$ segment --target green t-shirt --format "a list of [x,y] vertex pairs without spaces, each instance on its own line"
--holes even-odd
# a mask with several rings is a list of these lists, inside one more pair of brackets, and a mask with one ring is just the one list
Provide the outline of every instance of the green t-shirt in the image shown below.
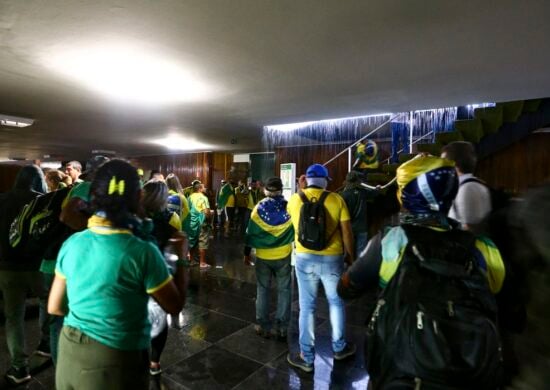
[[150,325],[147,312],[148,296],[170,282],[171,278],[158,247],[133,236],[129,230],[108,227],[98,216],[93,216],[90,221],[88,230],[73,234],[63,245],[58,256],[56,274],[66,279],[69,313],[65,319],[64,324],[78,329],[90,337],[112,348],[123,350],[139,350],[148,348],[150,341]]
[[68,199],[77,198],[79,198],[86,202],[90,202],[90,196],[91,182],[89,182],[85,181],[75,185],[71,190],[68,196]]

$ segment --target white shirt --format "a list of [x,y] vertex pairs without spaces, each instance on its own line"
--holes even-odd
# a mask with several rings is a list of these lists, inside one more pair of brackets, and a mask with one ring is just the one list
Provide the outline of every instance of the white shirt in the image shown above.
[[489,189],[484,185],[477,182],[470,182],[461,184],[468,179],[474,178],[473,174],[464,174],[459,176],[459,181],[460,185],[457,195],[449,212],[448,216],[460,222],[462,226],[479,224],[490,212],[492,208],[491,203],[491,197]]

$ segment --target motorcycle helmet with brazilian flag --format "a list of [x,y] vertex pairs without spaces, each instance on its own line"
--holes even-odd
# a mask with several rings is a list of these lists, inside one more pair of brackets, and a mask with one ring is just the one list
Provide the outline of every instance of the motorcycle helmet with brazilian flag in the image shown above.
[[426,156],[419,156],[402,164],[397,170],[396,175],[398,190],[398,199],[403,207],[413,214],[433,214],[438,213],[446,216],[458,191],[458,180],[454,162],[443,158],[428,155]]

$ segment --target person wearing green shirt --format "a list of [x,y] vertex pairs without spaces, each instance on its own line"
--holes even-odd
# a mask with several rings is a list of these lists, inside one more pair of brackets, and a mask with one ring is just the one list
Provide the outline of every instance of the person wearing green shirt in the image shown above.
[[135,215],[139,209],[141,189],[136,169],[124,161],[115,159],[104,164],[99,168],[91,185],[91,208],[93,215],[89,220],[87,229],[72,235],[63,245],[58,255],[55,278],[51,290],[47,309],[50,314],[66,316],[59,343],[59,355],[56,370],[56,386],[57,390],[114,388],[121,389],[149,389],[148,369],[149,365],[148,350],[151,341],[147,307],[149,296],[153,297],[166,312],[172,314],[178,314],[185,303],[186,273],[186,262],[180,259],[176,263],[176,272],[172,278],[157,246],[150,242],[144,241],[132,234],[137,222]]

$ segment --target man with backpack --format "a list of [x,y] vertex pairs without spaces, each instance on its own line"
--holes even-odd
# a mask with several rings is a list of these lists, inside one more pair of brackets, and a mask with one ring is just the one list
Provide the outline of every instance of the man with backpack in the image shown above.
[[489,189],[480,179],[476,178],[473,174],[475,170],[477,159],[474,146],[470,142],[460,141],[455,141],[443,147],[441,157],[455,162],[455,166],[459,182],[459,189],[456,197],[449,212],[449,217],[460,222],[463,229],[471,231],[475,233],[481,233],[483,229],[482,224],[491,211],[493,206],[491,203],[491,193]]
[[345,341],[345,306],[336,291],[337,284],[344,267],[344,259],[351,264],[354,258],[353,234],[348,209],[343,199],[337,194],[326,190],[329,179],[328,171],[323,165],[313,164],[306,171],[307,186],[291,197],[287,206],[295,231],[296,255],[296,274],[298,283],[300,312],[299,317],[299,335],[300,353],[286,356],[288,363],[306,372],[313,372],[315,353],[315,312],[317,293],[319,282],[323,284],[329,307],[332,332],[332,346],[335,360],[342,360],[353,355],[356,349],[355,345]]
[[[0,290],[2,294],[4,306],[6,341],[11,360],[11,366],[6,375],[7,380],[12,384],[21,384],[30,380],[28,356],[25,351],[25,333],[24,326],[25,302],[29,291],[43,299],[47,294],[44,290],[42,279],[38,270],[41,257],[27,255],[19,248],[13,248],[10,243],[11,226],[15,223],[16,218],[25,205],[46,191],[46,185],[43,173],[37,165],[29,165],[22,168],[18,173],[12,189],[8,192],[0,196]],[[39,314],[39,321],[41,329],[41,345],[46,347],[49,343],[45,313],[42,309]]]
[[498,250],[490,240],[462,230],[458,224],[446,216],[457,191],[458,183],[453,161],[431,156],[422,156],[409,161],[400,166],[397,171],[398,198],[404,210],[400,216],[400,225],[374,237],[364,253],[342,277],[338,287],[339,294],[346,298],[352,298],[378,284],[382,289],[370,318],[365,344],[366,366],[374,389],[398,388],[461,389],[498,389],[502,375],[502,347],[497,325],[497,308],[494,296],[501,289],[505,275],[504,264]]

